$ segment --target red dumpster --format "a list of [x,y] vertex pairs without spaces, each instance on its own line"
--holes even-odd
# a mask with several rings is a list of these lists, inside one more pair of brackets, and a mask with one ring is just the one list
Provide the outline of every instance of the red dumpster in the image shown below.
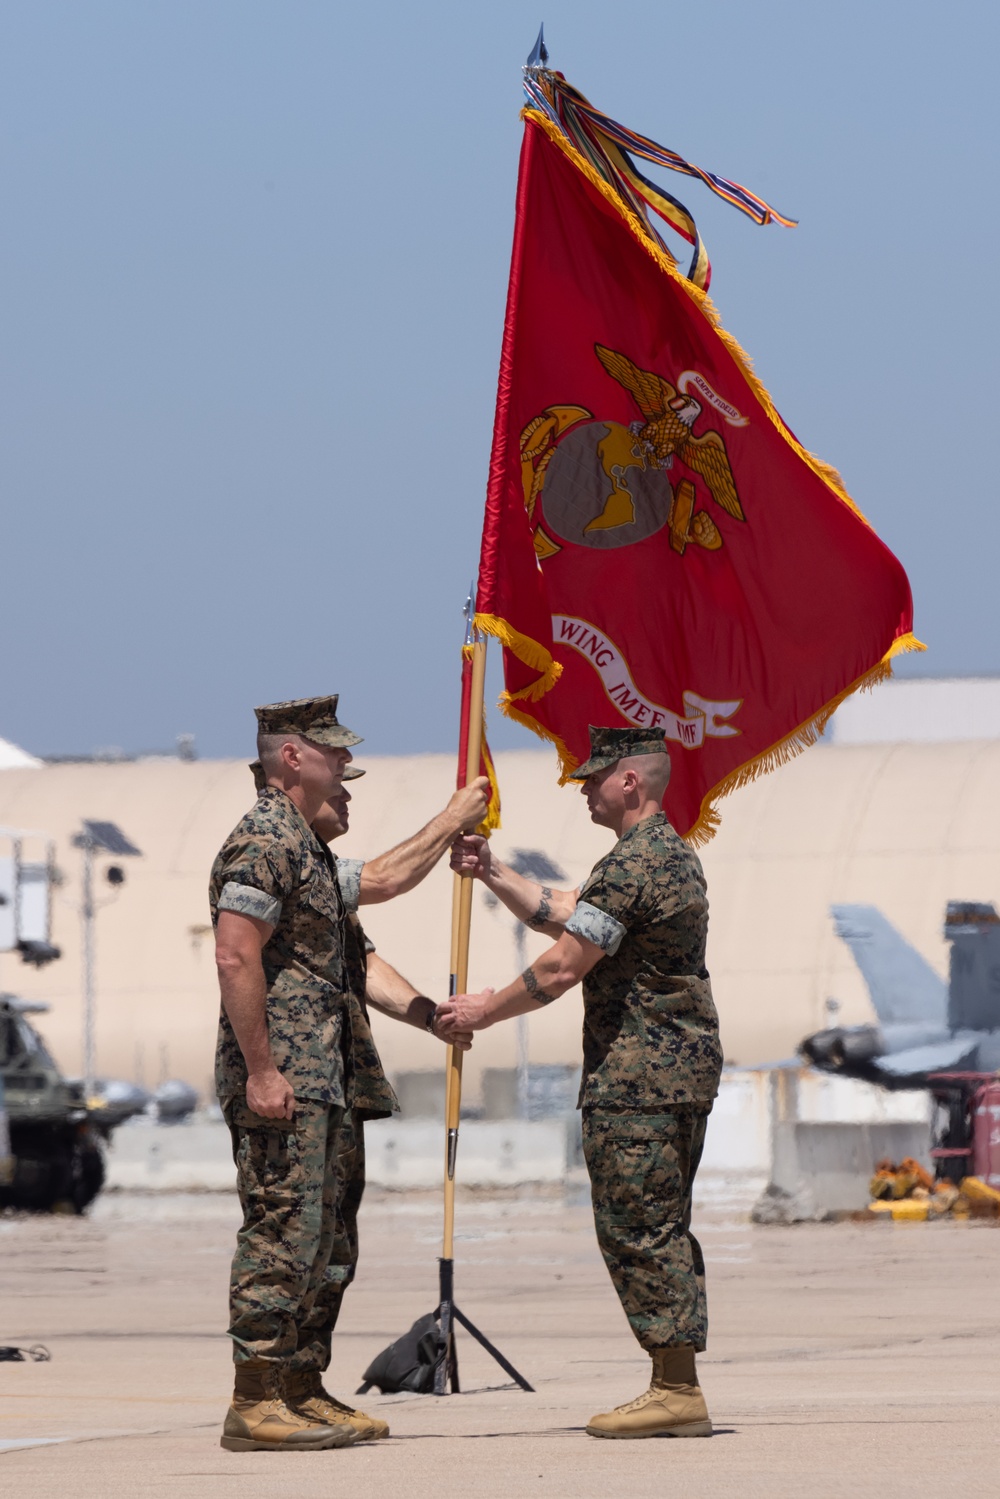
[[976,1091],[973,1101],[973,1139],[972,1166],[973,1174],[991,1187],[1000,1190],[1000,1079],[986,1083]]

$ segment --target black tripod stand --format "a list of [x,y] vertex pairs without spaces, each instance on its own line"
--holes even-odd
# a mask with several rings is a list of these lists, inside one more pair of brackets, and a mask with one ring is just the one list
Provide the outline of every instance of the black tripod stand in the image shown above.
[[459,1374],[454,1324],[460,1324],[491,1356],[502,1369],[526,1392],[535,1392],[531,1385],[454,1303],[454,1260],[441,1257],[439,1261],[440,1289],[440,1302],[435,1314],[439,1321],[443,1355],[435,1370],[434,1391],[436,1395],[447,1395],[449,1381],[452,1394],[460,1393]]

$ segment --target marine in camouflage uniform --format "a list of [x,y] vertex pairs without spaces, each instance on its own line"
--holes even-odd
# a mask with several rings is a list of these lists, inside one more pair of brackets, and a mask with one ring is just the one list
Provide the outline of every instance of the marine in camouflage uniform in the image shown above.
[[[490,888],[530,925],[579,937],[584,945],[542,955],[515,984],[484,1001],[476,995],[444,1008],[474,1026],[533,1009],[552,1000],[582,977],[584,1002],[582,1108],[584,1146],[599,1246],[634,1335],[653,1360],[653,1383],[645,1396],[618,1411],[593,1418],[587,1430],[597,1436],[708,1435],[712,1430],[694,1372],[694,1352],[705,1349],[707,1325],[703,1255],[691,1229],[692,1190],[722,1063],[717,1015],[705,962],[708,919],[706,884],[698,858],[676,833],[658,803],[670,771],[664,742],[647,731],[591,727],[591,758],[573,774],[589,792],[607,776],[634,766],[630,795],[642,814],[625,818],[618,841],[574,897],[563,892],[560,917],[556,892],[496,872]],[[643,769],[660,794],[642,803]],[[541,902],[532,916],[529,887]],[[613,817],[594,817],[616,827]],[[669,1388],[681,1396],[657,1394]]]
[[[210,873],[210,902],[213,924],[227,911],[270,927],[259,953],[266,993],[266,1033],[273,1065],[294,1094],[292,1118],[258,1115],[247,1103],[248,1067],[225,1005],[221,1008],[216,1058],[216,1088],[232,1138],[243,1217],[231,1274],[229,1321],[238,1381],[222,1441],[229,1448],[341,1446],[358,1437],[352,1425],[301,1418],[285,1404],[285,1379],[308,1336],[309,1318],[321,1291],[336,1232],[337,1190],[336,1167],[341,1123],[351,1100],[353,1066],[348,965],[348,914],[329,857],[291,794],[270,784],[224,842]],[[261,734],[289,735],[314,746],[346,749],[360,739],[336,721],[336,697],[272,705],[256,710]]]
[[[352,1104],[343,1117],[339,1134],[336,1168],[336,1227],[329,1260],[316,1300],[302,1330],[303,1336],[291,1365],[298,1373],[323,1372],[330,1364],[332,1336],[341,1311],[344,1293],[355,1277],[359,1254],[358,1215],[365,1187],[365,1122],[390,1116],[399,1111],[398,1101],[385,1073],[372,1034],[366,999],[368,953],[375,949],[361,926],[356,910],[350,909],[344,946],[349,987],[353,1062]],[[350,905],[356,903],[357,887],[351,866],[361,861],[338,860],[330,854],[340,876],[341,894]]]
[[[285,1388],[317,1414],[345,1413],[364,1437],[388,1436],[388,1424],[340,1402],[322,1387],[322,1374],[330,1363],[332,1339],[346,1289],[355,1276],[359,1252],[358,1214],[365,1186],[365,1122],[398,1112],[398,1102],[381,1065],[368,1015],[369,955],[375,948],[361,926],[357,909],[362,900],[388,899],[421,881],[462,826],[477,822],[485,809],[485,782],[481,778],[451,798],[447,808],[410,839],[367,865],[363,860],[337,858],[328,845],[347,830],[350,795],[345,788],[321,810],[312,824],[337,880],[348,917],[345,929],[344,954],[348,986],[352,1060],[351,1103],[340,1126],[336,1163],[336,1227],[331,1254],[314,1301],[300,1331],[299,1344],[292,1359]],[[387,1014],[433,1033],[436,1004],[418,992],[384,960],[379,960],[373,1002]],[[259,794],[266,789],[263,767],[256,761],[251,767]],[[366,772],[353,765],[344,770],[343,781],[354,780]]]
[[698,859],[659,811],[627,830],[581,888],[577,908],[565,926],[603,949],[605,956],[583,979],[584,1008],[582,1106],[585,1157],[592,1183],[595,1220],[601,1252],[636,1338],[647,1352],[683,1344],[704,1350],[707,1330],[703,1256],[690,1227],[693,1179],[702,1153],[707,1117],[717,1090],[722,1060],[717,1017],[705,962],[708,914],[705,880]]

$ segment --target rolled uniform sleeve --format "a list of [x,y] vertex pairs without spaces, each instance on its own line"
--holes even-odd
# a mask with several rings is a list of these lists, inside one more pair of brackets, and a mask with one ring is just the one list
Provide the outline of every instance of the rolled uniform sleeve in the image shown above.
[[574,912],[566,924],[566,929],[597,945],[609,956],[615,954],[627,932],[641,919],[644,891],[644,879],[623,861],[610,857],[602,861],[579,889],[578,902]]
[[225,885],[219,898],[218,909],[231,911],[252,917],[275,926],[280,918],[283,903],[273,896],[251,886],[230,879]]
[[616,952],[627,930],[626,926],[614,917],[587,901],[580,900],[565,925],[565,930],[583,938],[602,949],[605,953],[612,955]]
[[218,873],[221,886],[217,909],[249,916],[275,926],[280,919],[284,902],[294,889],[298,876],[287,850],[279,840],[261,836],[259,832],[254,838],[236,841],[227,849],[224,863]]
[[350,913],[357,912],[360,902],[361,876],[365,860],[338,858],[336,864],[337,879],[346,910]]

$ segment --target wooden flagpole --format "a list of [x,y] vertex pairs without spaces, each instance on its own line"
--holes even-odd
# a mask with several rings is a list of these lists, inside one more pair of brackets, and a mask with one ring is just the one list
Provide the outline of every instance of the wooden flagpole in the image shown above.
[[[450,1261],[453,1257],[455,1172],[460,1116],[463,1053],[456,1047],[448,1046],[446,1063],[446,1138],[445,1145],[443,1258]],[[467,990],[473,886],[472,877],[455,874],[453,884],[450,979],[450,995],[462,993]],[[480,774],[486,655],[486,638],[478,638],[473,641],[472,672],[465,772],[466,785]]]
[[[460,1391],[455,1335],[455,1323],[462,1325],[521,1388],[531,1393],[533,1387],[454,1303],[454,1223],[456,1167],[460,1120],[463,1052],[449,1045],[446,1060],[446,1125],[444,1175],[444,1218],[442,1252],[439,1262],[439,1301],[437,1310],[442,1352],[435,1369],[434,1394],[446,1395],[449,1383],[453,1394]],[[463,731],[466,736],[465,785],[479,777],[482,754],[484,694],[487,643],[485,637],[476,636],[471,627],[473,602],[471,593],[466,611],[469,622],[466,643],[473,645],[467,714],[463,697]],[[473,878],[455,874],[453,884],[449,994],[453,996],[467,991],[473,888]]]

